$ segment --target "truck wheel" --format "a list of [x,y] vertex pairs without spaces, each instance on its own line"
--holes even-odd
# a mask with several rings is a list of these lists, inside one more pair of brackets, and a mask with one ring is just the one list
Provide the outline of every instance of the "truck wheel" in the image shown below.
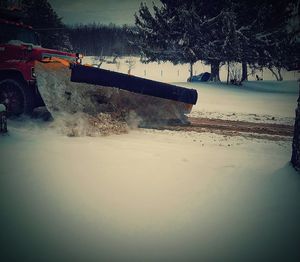
[[17,116],[24,113],[27,114],[31,112],[33,108],[33,95],[28,88],[18,81],[17,81],[13,79],[5,79],[0,81],[0,103],[5,105],[7,110],[7,115],[10,116]]

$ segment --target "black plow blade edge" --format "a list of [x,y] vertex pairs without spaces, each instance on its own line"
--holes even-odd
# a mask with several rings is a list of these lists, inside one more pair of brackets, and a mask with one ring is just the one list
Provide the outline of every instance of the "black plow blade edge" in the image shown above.
[[76,64],[71,66],[71,81],[74,82],[91,84],[103,86],[113,87],[125,90],[136,93],[157,97],[176,101],[183,102],[189,104],[196,104],[198,96],[197,91],[193,89],[190,89],[168,84],[128,75],[98,68]]

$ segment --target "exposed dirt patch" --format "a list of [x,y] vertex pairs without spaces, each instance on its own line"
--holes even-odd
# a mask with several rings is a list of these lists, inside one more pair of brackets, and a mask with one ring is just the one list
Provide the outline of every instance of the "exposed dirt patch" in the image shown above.
[[220,134],[235,136],[243,136],[255,138],[259,138],[273,140],[290,140],[293,135],[293,126],[289,125],[278,124],[262,123],[258,123],[242,121],[236,121],[216,119],[202,118],[197,118],[191,117],[187,119],[189,123],[184,125],[176,124],[175,123],[156,127],[154,128],[161,130],[183,131],[204,132],[210,132]]

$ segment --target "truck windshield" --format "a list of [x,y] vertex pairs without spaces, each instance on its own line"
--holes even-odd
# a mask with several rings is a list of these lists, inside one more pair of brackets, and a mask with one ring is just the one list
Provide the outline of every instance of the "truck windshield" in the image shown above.
[[19,27],[15,25],[11,24],[5,24],[1,23],[0,26],[1,27],[0,34],[0,43],[7,43],[14,40],[29,44],[38,45],[40,45],[40,43],[38,35],[32,30],[28,28]]

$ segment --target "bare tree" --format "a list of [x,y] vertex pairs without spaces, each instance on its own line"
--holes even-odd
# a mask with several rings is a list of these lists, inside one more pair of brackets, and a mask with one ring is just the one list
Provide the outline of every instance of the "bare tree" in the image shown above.
[[134,67],[136,63],[135,59],[134,58],[130,56],[126,61],[127,62],[125,62],[128,67],[128,75],[131,75],[131,71]]

